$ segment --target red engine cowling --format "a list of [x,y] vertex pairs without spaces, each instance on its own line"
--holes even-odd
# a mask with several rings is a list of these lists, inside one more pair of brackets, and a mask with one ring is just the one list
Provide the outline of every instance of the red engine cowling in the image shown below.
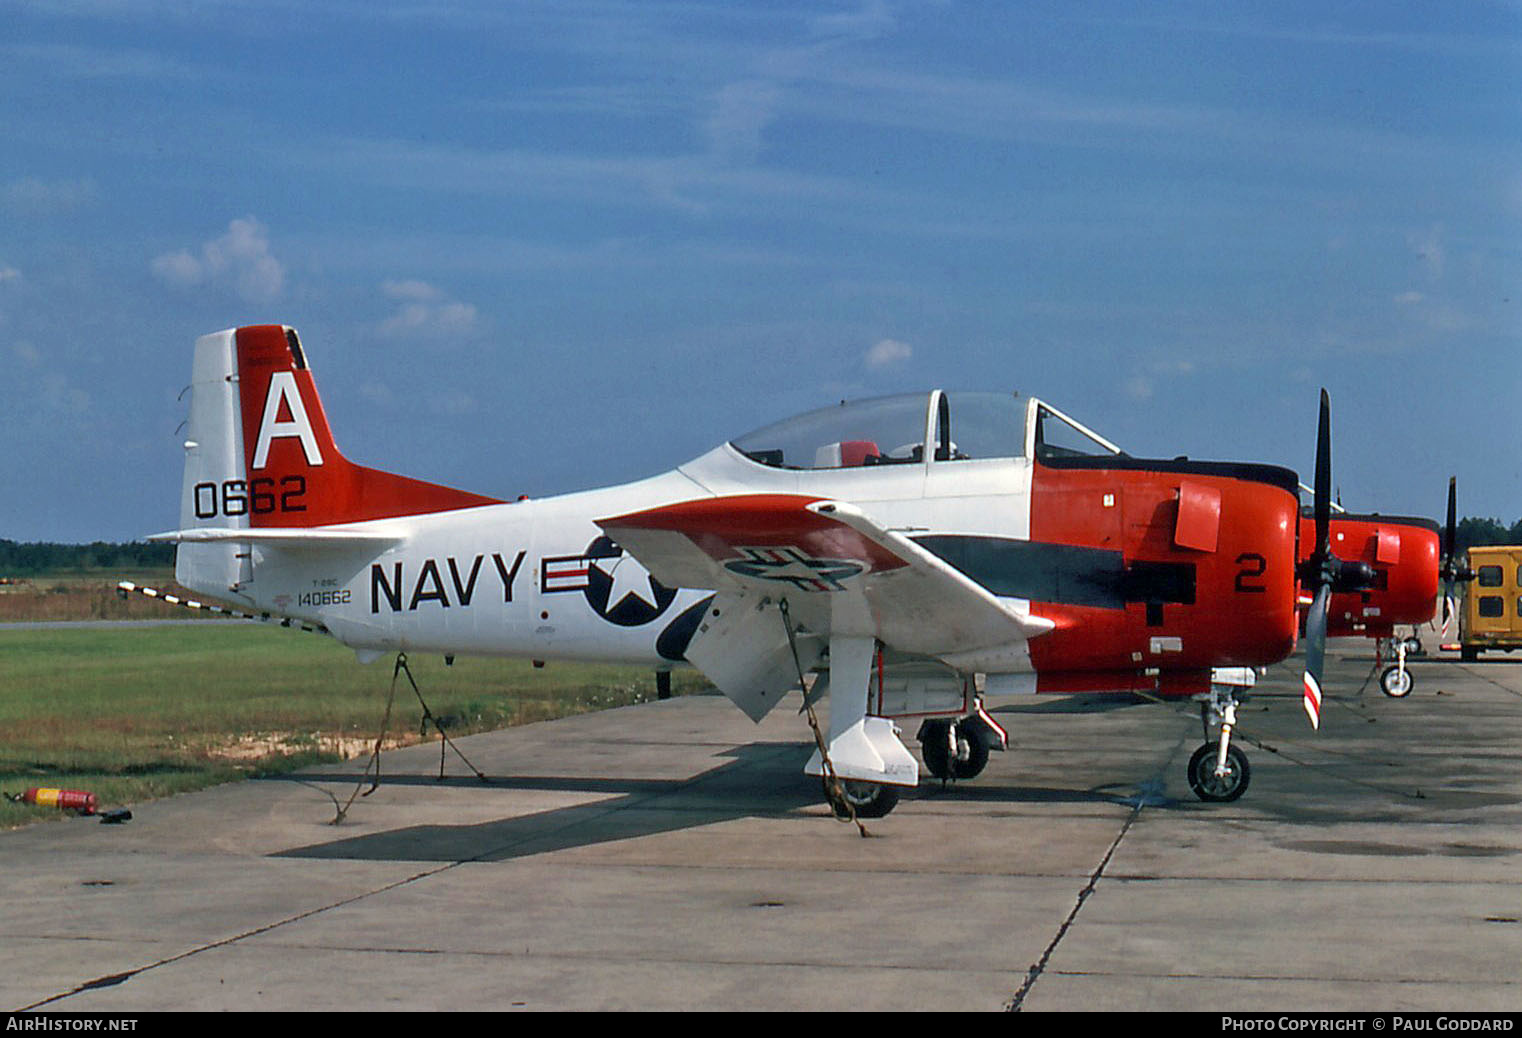
[[1095,685],[1072,672],[1110,672],[1116,677],[1151,678],[1158,694],[1187,694],[1207,688],[1211,667],[1264,666],[1283,660],[1294,647],[1297,630],[1295,565],[1298,507],[1296,475],[1274,466],[1101,457],[1038,459],[1033,476],[1030,537],[1033,545],[1051,545],[1052,569],[1049,598],[1032,597],[1032,613],[1054,620],[1058,628],[1031,643],[1031,657],[1043,687]]
[[[1330,551],[1343,562],[1364,562],[1375,572],[1374,582],[1364,590],[1332,593],[1328,609],[1328,637],[1365,636],[1379,638],[1391,637],[1395,626],[1426,624],[1434,617],[1439,586],[1440,540],[1438,524],[1427,519],[1341,514],[1332,515],[1329,525]],[[1315,540],[1314,518],[1300,515],[1300,554],[1308,557]]]

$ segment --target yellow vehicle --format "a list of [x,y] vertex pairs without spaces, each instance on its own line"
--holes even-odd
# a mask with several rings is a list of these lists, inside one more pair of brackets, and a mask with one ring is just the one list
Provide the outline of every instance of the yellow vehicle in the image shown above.
[[1522,546],[1478,546],[1469,548],[1469,569],[1475,575],[1468,586],[1460,621],[1460,650],[1463,660],[1475,660],[1482,651],[1501,649],[1508,651],[1522,647]]

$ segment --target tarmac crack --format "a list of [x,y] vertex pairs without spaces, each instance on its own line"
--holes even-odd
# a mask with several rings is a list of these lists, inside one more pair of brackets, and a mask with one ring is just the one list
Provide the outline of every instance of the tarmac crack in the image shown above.
[[11,1012],[30,1012],[86,992],[120,985],[150,971],[188,959],[205,952],[228,946],[335,909],[340,908],[439,874],[459,866],[462,862],[452,862],[439,868],[429,869],[389,884],[301,912],[297,914],[250,930],[201,945],[136,968],[100,977],[84,982],[69,990],[18,1008]]
[[1005,1007],[1006,1012],[1020,1012],[1024,1001],[1035,984],[1045,972],[1050,959],[1073,925],[1088,898],[1092,895],[1119,847],[1140,815],[1148,800],[1146,796],[1138,796],[1132,810],[1096,868],[1078,895],[1074,905],[1037,962],[1028,971],[1024,982]]

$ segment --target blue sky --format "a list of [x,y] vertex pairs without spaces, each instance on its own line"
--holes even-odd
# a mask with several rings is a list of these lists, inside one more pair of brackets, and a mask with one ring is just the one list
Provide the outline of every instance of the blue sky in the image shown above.
[[21,540],[132,539],[176,525],[181,461],[178,433],[194,337],[241,323],[288,323],[300,331],[341,446],[354,460],[497,496],[543,495],[650,475],[782,416],[847,398],[924,388],[1008,388],[1043,397],[1136,454],[1267,461],[1310,472],[1319,386],[1333,395],[1335,481],[1350,508],[1439,517],[1452,473],[1458,475],[1461,515],[1522,517],[1522,3],[721,3],[510,2],[0,3],[0,487],[0,537]]

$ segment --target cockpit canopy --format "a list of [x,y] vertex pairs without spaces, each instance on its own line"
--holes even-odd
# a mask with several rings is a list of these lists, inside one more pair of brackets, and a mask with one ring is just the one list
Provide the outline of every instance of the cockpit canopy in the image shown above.
[[1117,454],[1119,449],[1041,402],[1012,393],[935,391],[929,393],[905,394],[847,402],[803,414],[759,429],[731,442],[733,447],[755,462],[774,468],[811,470],[925,463],[927,442],[931,461],[941,462],[1034,456]]

